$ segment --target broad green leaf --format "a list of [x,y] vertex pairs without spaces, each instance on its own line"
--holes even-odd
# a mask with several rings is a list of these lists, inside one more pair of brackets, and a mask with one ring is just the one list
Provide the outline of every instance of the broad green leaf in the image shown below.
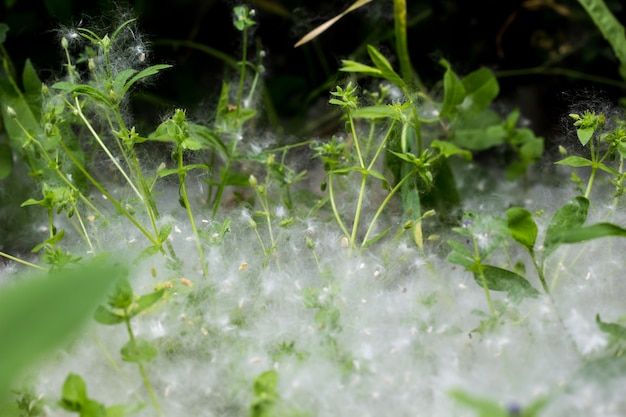
[[115,325],[124,322],[125,319],[123,315],[117,314],[109,310],[103,306],[98,306],[95,311],[93,316],[96,321],[97,322],[104,325]]
[[548,227],[544,240],[544,251],[543,258],[544,260],[558,248],[561,243],[559,240],[561,235],[570,229],[577,228],[583,225],[586,220],[589,204],[589,200],[583,196],[578,196],[568,202],[554,214]]
[[155,346],[148,340],[141,338],[136,338],[133,340],[129,340],[121,349],[122,359],[126,362],[147,362],[156,357],[158,352]]
[[440,64],[447,68],[444,77],[444,99],[439,115],[441,117],[449,117],[455,115],[458,111],[457,106],[462,103],[466,95],[466,91],[462,81],[460,79],[452,69],[448,61],[441,59]]
[[620,63],[620,75],[626,80],[626,38],[624,26],[619,22],[606,5],[603,0],[578,0],[592,19],[607,41],[608,41]]
[[496,78],[492,71],[486,68],[481,68],[465,76],[462,80],[466,95],[463,101],[459,106],[463,111],[468,112],[479,113],[487,109],[487,108],[499,94],[499,86]]
[[524,208],[512,207],[506,211],[507,221],[507,226],[511,233],[514,240],[515,240],[523,246],[530,252],[533,252],[538,230],[537,226],[530,212]]
[[[493,291],[502,291],[507,292],[507,295],[513,302],[518,303],[525,297],[537,297],[539,293],[525,278],[518,274],[505,269],[489,265],[482,265],[483,273],[487,283],[487,287]],[[474,272],[474,279],[479,286],[483,285],[481,277],[478,272]]]
[[86,383],[83,378],[79,375],[73,373],[69,373],[65,380],[62,389],[62,396],[60,404],[65,410],[79,412],[83,409],[88,400]]
[[212,149],[216,150],[224,157],[228,156],[229,152],[228,148],[222,141],[218,135],[207,127],[198,124],[192,123],[188,123],[189,133],[191,137],[202,142],[204,148]]
[[121,268],[109,264],[100,257],[80,267],[55,271],[43,276],[20,280],[17,284],[4,286],[0,292],[0,340],[11,342],[0,344],[0,399],[7,393],[8,386],[23,368],[33,365],[41,355],[60,345],[69,336],[89,317],[99,301],[106,295],[112,279],[121,273]]
[[575,227],[564,230],[553,238],[560,243],[577,243],[604,237],[626,237],[626,229],[610,223],[599,223],[584,227]]
[[4,179],[10,175],[13,169],[13,155],[10,146],[6,144],[0,144],[0,179]]
[[371,59],[374,64],[381,72],[381,76],[400,88],[404,91],[406,90],[406,86],[404,82],[400,76],[393,70],[393,68],[389,62],[376,48],[371,45],[367,45],[368,53]]
[[590,126],[592,127],[582,127],[577,129],[577,136],[579,140],[579,141],[583,146],[587,146],[586,145],[592,137],[595,131],[595,126]]
[[132,317],[140,313],[148,308],[154,304],[161,299],[164,294],[164,289],[163,289],[144,295],[138,298],[135,304],[133,304],[129,313],[130,317]]
[[570,156],[554,163],[556,164],[569,166],[576,167],[593,166],[593,162],[590,160],[586,158],[577,156]]

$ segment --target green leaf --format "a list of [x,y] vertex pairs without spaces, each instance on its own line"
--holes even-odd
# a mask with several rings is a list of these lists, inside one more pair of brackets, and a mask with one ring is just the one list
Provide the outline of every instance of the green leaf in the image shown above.
[[459,107],[464,111],[468,112],[479,113],[485,110],[499,94],[499,86],[496,78],[492,71],[486,68],[481,68],[465,76],[462,81],[465,88],[466,95]]
[[556,162],[556,164],[569,166],[576,167],[593,166],[593,162],[590,160],[586,158],[577,156],[571,156],[567,157],[562,160]]
[[57,347],[81,325],[98,303],[105,295],[111,283],[111,277],[119,274],[122,268],[108,264],[100,257],[80,267],[55,271],[43,276],[20,280],[15,284],[10,286],[4,285],[0,294],[0,339],[11,343],[0,343],[0,402],[12,380],[25,367],[32,366],[41,355]]
[[10,175],[13,169],[13,157],[11,149],[9,145],[5,144],[0,144],[0,179],[4,179]]
[[159,238],[159,242],[164,242],[168,237],[171,233],[172,229],[172,223],[168,222],[160,229],[158,234]]
[[374,67],[350,60],[342,60],[342,66],[339,70],[345,72],[359,73],[375,77],[382,77],[382,71]]
[[37,116],[41,115],[42,109],[42,82],[37,73],[30,59],[27,59],[25,63],[22,75],[22,82],[24,90],[24,96],[33,114]]
[[125,417],[136,413],[143,409],[145,405],[139,404],[135,405],[120,404],[114,405],[106,408],[106,417]]
[[604,237],[626,237],[626,229],[610,223],[599,223],[586,227],[575,227],[564,230],[559,234],[554,236],[555,241],[562,243],[577,243]]
[[138,71],[134,69],[130,68],[122,71],[117,74],[113,82],[113,91],[120,97],[124,96],[125,89],[125,85],[129,78],[133,76]]
[[9,30],[10,30],[9,26],[4,23],[0,23],[0,45],[4,43],[6,41],[6,37]]
[[444,100],[439,115],[441,117],[449,117],[455,115],[458,111],[457,106],[462,103],[466,95],[466,91],[462,81],[460,79],[452,69],[448,61],[441,59],[440,64],[447,68],[444,77]]
[[447,158],[454,155],[458,155],[467,161],[472,161],[472,153],[457,146],[450,142],[437,140],[435,140],[430,144],[434,148],[439,149],[440,153]]
[[117,314],[109,310],[103,306],[98,306],[95,311],[93,316],[96,321],[97,322],[104,325],[115,325],[124,322],[125,318],[123,315]]
[[619,22],[602,0],[578,0],[592,19],[605,38],[611,46],[620,63],[620,75],[626,80],[626,38],[624,26]]
[[577,136],[579,140],[579,141],[583,146],[587,146],[586,145],[592,137],[596,129],[596,126],[592,126],[588,127],[581,127],[577,129]]
[[381,76],[389,81],[404,91],[406,90],[406,86],[404,82],[400,76],[393,70],[393,68],[389,62],[376,48],[371,45],[367,45],[368,55],[369,53],[370,58],[374,64],[381,72]]
[[391,106],[387,105],[376,105],[370,106],[361,107],[351,112],[352,118],[371,119],[379,119],[383,118],[388,119],[400,120],[400,115],[398,111]]
[[[525,278],[518,274],[508,270],[489,265],[482,265],[483,272],[488,288],[493,291],[502,291],[507,292],[507,296],[515,303],[520,303],[524,297],[537,297],[539,293]],[[483,283],[479,272],[474,272],[474,278],[477,284],[482,287]]]
[[159,64],[157,65],[151,66],[139,72],[126,83],[122,91],[123,95],[127,92],[131,86],[142,79],[156,74],[162,70],[167,69],[172,67],[172,65],[164,64]]
[[523,246],[530,252],[533,252],[538,230],[537,226],[530,212],[524,208],[512,207],[506,211],[507,221],[507,226],[511,233],[514,240],[515,240]]
[[559,240],[561,235],[568,230],[582,226],[586,220],[589,204],[589,200],[581,196],[577,196],[562,207],[554,214],[548,227],[544,240],[544,251],[543,258],[544,260],[558,248],[561,243]]
[[452,142],[462,148],[474,151],[478,151],[488,149],[505,143],[510,134],[506,127],[506,124],[496,112],[490,110],[486,110],[478,114],[464,114],[457,120],[456,127],[453,133]]
[[139,297],[135,304],[134,303],[132,307],[129,312],[129,316],[132,317],[140,313],[148,308],[154,304],[161,299],[164,294],[165,289],[162,289]]
[[598,313],[596,316],[596,322],[601,330],[606,333],[617,339],[626,340],[626,327],[616,323],[610,323],[602,321]]
[[65,380],[62,389],[62,396],[60,404],[65,410],[69,411],[80,412],[88,400],[86,384],[83,378],[79,375],[73,373],[69,373]]
[[509,417],[511,416],[498,402],[491,400],[472,396],[460,390],[452,390],[449,395],[459,403],[477,412],[479,417]]
[[133,340],[129,340],[121,349],[122,359],[126,362],[147,362],[156,357],[158,352],[155,346],[148,340],[141,338],[136,338]]
[[117,308],[122,309],[126,308],[132,304],[133,298],[133,291],[131,286],[128,280],[124,277],[117,280],[114,289],[108,298],[108,305],[112,308]]

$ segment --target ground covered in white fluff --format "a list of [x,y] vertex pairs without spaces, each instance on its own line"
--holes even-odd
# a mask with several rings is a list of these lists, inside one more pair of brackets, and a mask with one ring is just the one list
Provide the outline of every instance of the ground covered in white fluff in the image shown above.
[[[488,328],[489,309],[483,289],[476,284],[471,274],[445,260],[446,238],[464,243],[464,237],[449,235],[428,243],[424,256],[406,240],[380,242],[357,254],[342,246],[336,224],[301,218],[278,232],[278,247],[266,266],[256,237],[251,231],[245,215],[236,215],[222,245],[208,249],[210,278],[202,279],[184,220],[177,224],[172,235],[174,247],[187,263],[185,277],[171,272],[157,255],[132,266],[130,280],[137,295],[171,282],[166,298],[134,320],[135,334],[152,340],[159,349],[158,357],[147,365],[147,372],[166,416],[245,416],[254,398],[253,380],[265,371],[275,370],[278,376],[276,416],[474,416],[477,412],[451,395],[452,389],[501,406],[503,415],[517,415],[541,400],[547,401],[539,416],[626,416],[626,398],[623,394],[626,365],[608,336],[595,324],[596,313],[606,322],[617,322],[625,313],[626,286],[623,275],[624,239],[605,238],[584,244],[563,246],[548,259],[547,282],[553,286],[552,299],[544,294],[526,253],[511,244],[508,251],[513,261],[526,264],[528,281],[543,294],[514,304],[504,293],[491,292],[500,315],[498,325]],[[60,398],[62,383],[70,371],[86,379],[89,396],[107,405],[145,402],[138,416],[156,416],[135,364],[122,362],[119,350],[128,337],[123,327],[92,324],[81,338],[37,369],[36,392],[52,403]],[[575,195],[567,183],[560,189],[536,185],[523,193],[502,182],[499,190],[469,192],[465,208],[501,217],[510,204],[524,204],[530,211],[545,210],[537,218],[540,240],[554,211]],[[590,222],[601,220],[607,211],[602,207],[591,206]],[[50,404],[48,417],[70,415]],[[615,215],[610,221],[626,225],[626,220]],[[307,236],[314,242],[313,250],[305,244]]]

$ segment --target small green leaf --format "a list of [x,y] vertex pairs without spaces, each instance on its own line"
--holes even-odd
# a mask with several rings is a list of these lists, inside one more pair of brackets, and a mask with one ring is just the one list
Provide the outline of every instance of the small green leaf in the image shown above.
[[544,240],[544,251],[543,258],[544,260],[560,246],[560,235],[570,229],[578,228],[583,225],[586,220],[589,204],[589,200],[581,196],[577,196],[562,207],[554,214],[548,227]]
[[126,308],[132,304],[133,298],[133,291],[131,286],[128,280],[124,277],[117,280],[114,289],[108,298],[108,305],[112,308],[117,308],[122,309]]
[[593,166],[593,162],[590,160],[586,158],[577,156],[570,156],[562,160],[556,162],[556,164],[569,166],[576,167]]
[[458,155],[467,161],[472,161],[472,153],[457,146],[450,142],[437,140],[435,140],[430,144],[434,148],[439,149],[440,153],[447,158],[454,155]]
[[83,378],[79,375],[73,373],[69,373],[65,380],[62,389],[62,396],[60,404],[66,411],[80,412],[88,400],[86,384]]
[[115,325],[124,322],[125,319],[124,316],[117,314],[109,310],[103,306],[98,306],[94,314],[94,319],[99,323],[105,325]]
[[590,127],[582,127],[577,129],[577,136],[581,144],[584,146],[587,144],[592,137],[596,129],[595,125]]
[[172,223],[168,221],[159,231],[159,242],[164,242],[168,237],[171,233],[172,229]]
[[524,208],[512,207],[506,211],[507,221],[507,226],[511,233],[514,240],[515,240],[523,246],[530,252],[533,252],[538,230],[537,226],[530,212]]
[[355,61],[349,60],[342,60],[342,65],[343,65],[340,69],[340,71],[356,73],[359,73],[375,77],[382,77],[382,71],[374,67],[359,63]]
[[610,323],[602,321],[598,313],[596,316],[596,322],[601,330],[606,333],[617,339],[626,340],[626,327],[616,323]]
[[129,316],[132,317],[147,309],[161,299],[164,294],[164,289],[162,289],[139,297],[135,304],[134,303],[129,312]]
[[151,66],[139,72],[126,83],[122,91],[123,94],[125,94],[133,84],[144,78],[154,75],[163,70],[172,67],[172,65],[164,64],[160,64]]
[[113,89],[116,94],[120,97],[124,96],[125,89],[125,85],[129,78],[133,76],[137,71],[134,69],[130,68],[122,71],[117,74],[113,82]]
[[122,359],[126,362],[147,362],[156,357],[158,352],[155,346],[150,341],[140,338],[136,338],[133,340],[128,341],[121,349]]
[[402,79],[393,69],[393,68],[389,62],[376,48],[371,45],[367,45],[368,55],[369,53],[370,58],[374,64],[381,72],[381,76],[389,81],[404,91],[406,89],[406,85]]
[[448,61],[441,59],[440,64],[447,68],[444,77],[444,99],[439,115],[441,117],[449,117],[455,115],[458,111],[457,106],[462,103],[466,95],[466,90],[461,80],[452,69]]
[[369,106],[361,107],[353,111],[351,114],[353,118],[370,119],[389,119],[400,120],[400,115],[398,111],[392,107],[388,105],[375,105],[373,106]]

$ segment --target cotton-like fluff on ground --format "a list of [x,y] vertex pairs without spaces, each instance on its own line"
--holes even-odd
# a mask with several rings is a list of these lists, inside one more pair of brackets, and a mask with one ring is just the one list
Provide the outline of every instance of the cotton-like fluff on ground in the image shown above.
[[[130,279],[136,294],[150,293],[156,287],[168,287],[165,299],[133,320],[135,335],[152,340],[159,354],[145,369],[166,416],[249,416],[250,406],[262,396],[252,388],[254,379],[269,370],[278,376],[273,416],[473,416],[485,401],[510,416],[542,403],[538,416],[625,416],[626,402],[623,395],[626,365],[620,356],[623,350],[597,325],[596,314],[603,323],[616,322],[624,315],[623,240],[609,238],[559,248],[546,262],[546,280],[553,287],[551,297],[544,294],[526,253],[511,244],[507,256],[526,265],[528,282],[541,293],[516,303],[501,292],[490,292],[499,315],[492,320],[483,288],[474,281],[472,274],[444,260],[447,238],[464,243],[463,236],[441,236],[439,243],[429,242],[424,256],[405,239],[377,243],[359,254],[344,247],[336,224],[303,218],[278,231],[277,249],[266,259],[244,213],[231,216],[233,221],[222,245],[207,248],[210,277],[202,279],[193,242],[184,221],[175,224],[171,242],[186,264],[184,276],[171,272],[157,255],[131,267]],[[137,416],[155,416],[136,364],[122,362],[119,350],[129,338],[123,326],[93,325],[84,335],[37,372],[36,392],[48,400],[48,417],[68,415],[56,406],[64,378],[71,372],[84,376],[89,396],[107,405],[146,403]],[[530,211],[545,210],[537,219],[540,242],[552,214],[575,194],[568,191],[537,185],[523,194],[509,185],[464,200],[467,210],[500,217],[512,203],[526,205]],[[589,218],[600,219],[605,213],[601,207],[594,207]],[[612,218],[618,224],[624,224],[625,218]]]

